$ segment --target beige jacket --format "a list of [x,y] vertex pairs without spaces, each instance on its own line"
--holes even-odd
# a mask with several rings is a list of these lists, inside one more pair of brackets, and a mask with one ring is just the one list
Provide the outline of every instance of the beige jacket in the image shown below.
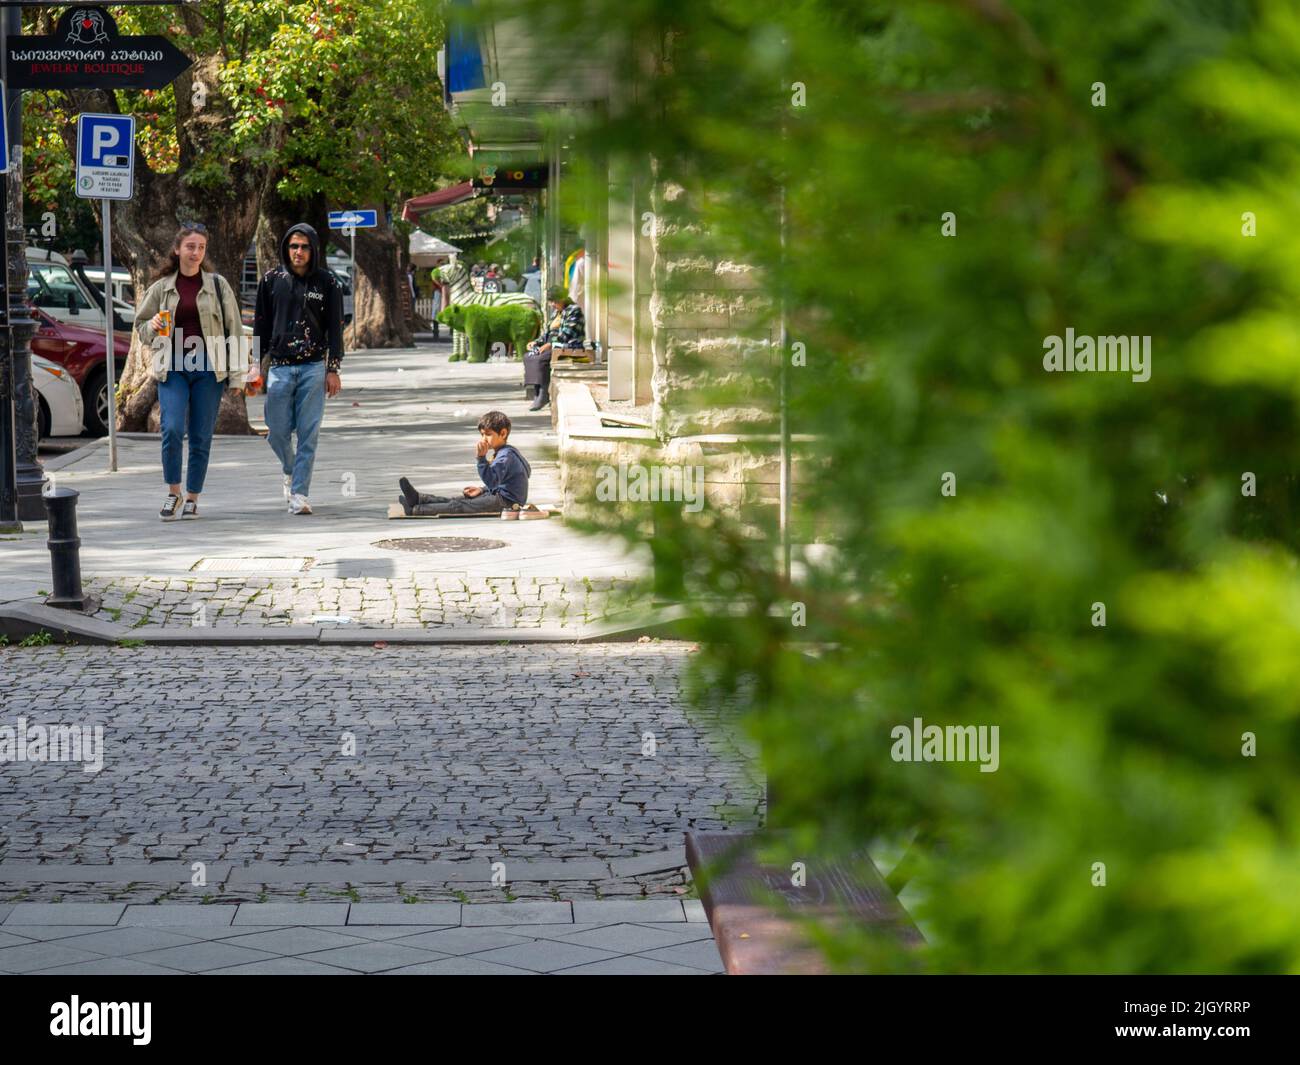
[[[201,274],[202,286],[197,297],[197,309],[203,333],[203,344],[210,357],[218,381],[228,381],[228,387],[242,387],[249,364],[249,342],[244,336],[239,307],[232,288],[220,275],[204,270]],[[176,363],[173,354],[176,309],[180,300],[174,272],[149,287],[136,311],[134,328],[142,343],[150,349],[149,372],[153,380],[162,382]],[[174,335],[160,338],[149,323],[160,310],[172,311]],[[185,341],[180,357],[193,350]]]

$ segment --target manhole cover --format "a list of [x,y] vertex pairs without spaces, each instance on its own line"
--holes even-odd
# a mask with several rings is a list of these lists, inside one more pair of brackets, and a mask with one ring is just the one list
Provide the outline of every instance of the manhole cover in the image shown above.
[[430,553],[446,553],[488,550],[502,548],[508,546],[507,542],[498,540],[468,537],[419,537],[383,540],[371,545],[383,549]]
[[192,567],[192,572],[206,572],[217,571],[235,573],[278,574],[294,574],[302,572],[311,566],[313,559],[301,557],[284,557],[278,558],[254,557],[252,558],[203,558]]

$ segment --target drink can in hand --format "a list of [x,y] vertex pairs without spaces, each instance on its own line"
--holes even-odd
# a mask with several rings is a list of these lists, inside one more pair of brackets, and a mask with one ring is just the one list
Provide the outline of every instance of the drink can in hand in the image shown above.
[[162,326],[159,331],[159,335],[164,336],[170,336],[172,327],[172,311],[163,309],[159,311],[159,316],[162,320]]

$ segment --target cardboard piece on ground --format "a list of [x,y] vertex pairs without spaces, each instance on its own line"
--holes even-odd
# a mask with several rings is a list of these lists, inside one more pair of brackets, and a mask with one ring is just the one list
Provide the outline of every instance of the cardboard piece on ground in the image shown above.
[[439,514],[415,514],[407,515],[404,511],[402,504],[398,503],[391,503],[388,508],[387,518],[392,519],[431,519],[450,518],[455,519],[472,518],[501,520],[499,513],[474,514],[476,513],[460,514],[449,513]]
[[[449,518],[454,519],[473,518],[497,520],[502,520],[499,513],[479,514],[442,514],[424,515],[418,514],[406,515],[401,503],[393,503],[388,506],[387,519],[430,519]],[[547,507],[539,507],[540,512],[548,517],[558,514],[560,511]]]

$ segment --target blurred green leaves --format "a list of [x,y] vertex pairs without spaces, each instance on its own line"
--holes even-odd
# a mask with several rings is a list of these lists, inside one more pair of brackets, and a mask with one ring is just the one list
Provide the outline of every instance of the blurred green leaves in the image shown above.
[[[595,0],[576,13],[524,2],[541,49],[598,38],[617,77],[639,72],[625,105],[580,130],[577,151],[686,190],[672,201],[657,250],[667,258],[725,256],[758,267],[768,310],[694,351],[696,384],[662,403],[757,409],[750,432],[775,431],[778,359],[784,359],[792,430],[801,434],[795,514],[802,563],[789,581],[779,570],[774,507],[751,494],[736,512],[657,518],[702,644],[690,683],[693,699],[734,705],[761,748],[782,824],[826,857],[921,831],[909,899],[930,940],[921,953],[899,953],[870,935],[823,936],[825,949],[844,967],[971,972],[1232,972],[1300,970],[1300,721],[1297,436],[1300,354],[1300,18],[1289,5],[1106,0],[1082,6],[1054,2],[796,4]],[[927,723],[1001,727],[1001,768],[986,775],[971,763],[893,763],[889,729],[920,716]],[[1043,372],[1043,339],[1065,333],[1152,337],[1152,379],[1135,384],[1127,374]],[[647,514],[606,508],[587,523],[644,540]],[[780,303],[807,365],[773,348]],[[656,300],[676,299],[672,272],[658,271]],[[772,442],[752,441],[753,470],[772,461]],[[666,323],[660,359],[686,344]],[[792,603],[806,604],[806,628],[789,624]],[[956,473],[956,495],[939,493],[943,473]],[[768,357],[742,357],[741,333]],[[793,83],[806,87],[806,107],[791,107]]]

